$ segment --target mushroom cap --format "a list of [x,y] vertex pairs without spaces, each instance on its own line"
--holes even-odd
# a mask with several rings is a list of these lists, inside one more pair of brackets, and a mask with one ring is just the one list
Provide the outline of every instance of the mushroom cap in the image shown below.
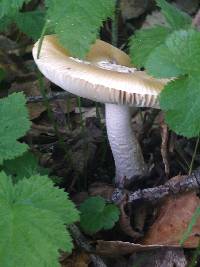
[[33,57],[39,69],[49,80],[70,93],[99,102],[144,107],[153,107],[158,108],[159,106],[157,97],[160,92],[168,81],[165,79],[156,79],[148,75],[143,71],[138,71],[131,67],[129,56],[119,49],[111,45],[100,40],[98,40],[92,46],[84,61],[71,57],[69,52],[61,45],[55,35],[47,35],[44,38],[40,52],[39,60],[37,57],[37,53],[39,41],[33,46]]

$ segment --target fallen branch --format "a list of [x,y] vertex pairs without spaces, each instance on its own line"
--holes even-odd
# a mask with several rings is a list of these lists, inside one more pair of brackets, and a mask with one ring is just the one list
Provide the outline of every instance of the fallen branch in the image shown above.
[[163,185],[158,186],[156,187],[144,189],[140,189],[134,192],[129,191],[118,188],[115,189],[112,195],[112,201],[116,203],[120,203],[124,198],[125,194],[127,198],[127,202],[131,202],[132,203],[140,201],[145,201],[150,202],[154,204],[159,201],[165,197],[170,195],[174,195],[186,192],[199,190],[200,186],[200,168],[196,170],[190,175],[183,177],[183,179],[179,180],[172,179],[167,182]]

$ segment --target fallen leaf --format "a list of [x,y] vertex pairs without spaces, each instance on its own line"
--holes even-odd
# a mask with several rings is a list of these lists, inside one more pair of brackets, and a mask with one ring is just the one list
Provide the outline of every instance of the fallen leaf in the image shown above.
[[150,8],[151,5],[152,7],[153,1],[151,0],[147,0],[149,1],[143,0],[121,0],[120,7],[120,11],[121,9],[123,19],[129,19],[136,18],[143,14],[146,10]]
[[63,254],[61,260],[60,258],[61,266],[64,267],[88,267],[90,263],[90,256],[87,254],[83,252],[79,253],[80,252],[74,252],[69,258],[67,254],[65,258]]
[[163,248],[159,249],[154,249],[156,250],[142,252],[134,253],[129,259],[128,267],[138,266],[139,267],[175,267],[173,266],[180,267],[186,267],[187,265],[187,261],[185,257],[183,249],[179,248]]
[[164,248],[168,247],[172,248],[176,248],[179,246],[174,246],[154,245],[144,245],[136,243],[125,242],[121,241],[111,241],[97,240],[96,247],[96,253],[102,255],[110,257],[113,257],[123,255],[131,254],[135,252],[141,251],[145,251],[150,250]]
[[[182,238],[187,229],[188,226],[196,209],[196,208],[200,206],[200,200],[194,192],[189,192],[178,196],[168,197],[162,205],[159,211],[159,215],[153,224],[150,228],[142,242],[143,245],[151,245],[155,244],[159,245],[179,245]],[[197,247],[199,242],[200,224],[200,217],[194,226],[190,235],[188,239],[184,242],[184,247],[189,248],[193,248]]]

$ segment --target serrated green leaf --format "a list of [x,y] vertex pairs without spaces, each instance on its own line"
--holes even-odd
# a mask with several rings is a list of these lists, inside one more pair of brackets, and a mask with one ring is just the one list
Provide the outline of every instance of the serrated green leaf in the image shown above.
[[110,205],[106,205],[104,209],[103,216],[104,223],[103,224],[103,229],[107,230],[113,228],[115,224],[119,219],[119,209],[114,205],[108,204]]
[[36,40],[40,37],[42,29],[43,29],[45,21],[45,12],[43,11],[38,10],[34,11],[21,13],[19,12],[15,17],[15,21],[19,29],[24,33],[35,40]]
[[181,72],[187,73],[200,72],[200,34],[197,30],[191,29],[189,30],[184,30],[176,31],[169,36],[166,40],[166,45],[169,50],[171,54],[171,56],[177,67],[183,71]]
[[151,53],[146,62],[145,66],[148,72],[152,75],[156,77],[176,77],[179,75],[190,73],[200,73],[200,32],[193,29],[189,30],[182,30],[173,32],[166,40],[164,45],[158,47]]
[[115,4],[115,0],[84,0],[86,1],[78,0],[47,0],[48,12],[48,17],[52,24],[61,42],[71,53],[74,56],[83,58],[89,49],[90,45],[96,40],[99,30],[102,25],[103,21],[112,16],[114,11]]
[[12,176],[12,180],[16,182],[24,178],[29,178],[30,176],[38,174],[43,175],[48,174],[48,170],[41,167],[39,165],[37,157],[35,155],[28,151],[29,152],[25,152],[23,155],[11,160],[5,160],[3,164],[3,170],[7,173],[5,174],[10,175]]
[[163,0],[156,0],[157,4],[161,9],[167,21],[171,27],[175,30],[191,27],[192,20],[190,16],[186,13],[178,9],[174,6],[168,3],[167,1]]
[[[54,188],[52,183],[48,177],[34,176],[28,179],[24,179],[15,185],[12,184],[11,179],[2,172],[0,174],[0,214],[1,218],[0,223],[0,232],[1,236],[0,243],[0,262],[1,266],[8,267],[18,266],[25,267],[46,267],[59,267],[58,258],[59,254],[58,250],[70,251],[72,247],[71,238],[68,231],[66,230],[65,223],[71,222],[78,219],[78,213],[74,208],[73,204],[67,199],[67,195],[64,191],[57,188]],[[72,216],[72,219],[65,220],[66,216],[65,212],[68,216]],[[56,203],[52,206],[52,197],[56,197],[53,200]],[[73,205],[73,211],[71,208]]]
[[146,61],[151,53],[154,49],[162,44],[164,44],[166,38],[171,32],[172,31],[168,28],[160,26],[156,26],[156,27],[150,29],[146,29],[138,31],[136,33],[130,40],[130,54],[132,61],[135,66],[142,67],[144,66]]
[[200,132],[200,93],[199,95],[200,89],[200,79],[199,74],[195,76],[185,76],[178,79],[166,85],[160,96],[160,104],[161,108],[165,111],[166,116],[165,117],[167,123],[172,130],[181,135],[188,137],[192,137],[199,136]]
[[81,204],[80,209],[81,213],[81,217],[80,224],[84,231],[90,234],[95,233],[103,229],[108,230],[106,229],[111,229],[118,220],[119,218],[119,210],[115,205],[111,204],[106,204],[105,200],[103,198],[99,197],[91,197]]
[[[67,199],[67,193],[63,190],[53,186],[53,182],[46,176],[35,175],[27,179],[20,180],[16,186],[16,190],[19,186],[20,190],[19,191],[22,198],[18,196],[18,200],[25,201],[22,199],[31,199],[31,202],[36,208],[48,210],[55,213],[60,216],[61,219],[68,225],[79,219],[78,214],[75,210],[75,206],[72,202]],[[60,205],[64,200],[65,205]]]
[[0,126],[1,124],[0,131],[0,164],[2,164],[3,160],[12,159],[18,156],[23,154],[27,149],[27,145],[19,142],[16,140],[24,135],[30,127],[30,122],[28,118],[28,112],[24,102],[26,102],[25,97],[22,93],[15,93],[10,95],[6,98],[0,99]]
[[5,16],[1,18],[0,19],[0,32],[6,31],[10,25],[13,21],[13,18],[9,16]]
[[181,69],[176,66],[176,62],[174,58],[172,56],[171,52],[166,45],[161,45],[155,49],[154,50],[149,56],[145,64],[145,68],[146,68],[148,73],[153,76],[159,78],[165,78],[176,77],[184,73]]
[[3,18],[3,17],[8,15],[12,15],[21,8],[24,3],[27,3],[31,1],[32,0],[8,0],[10,1],[6,0],[0,0],[0,19]]

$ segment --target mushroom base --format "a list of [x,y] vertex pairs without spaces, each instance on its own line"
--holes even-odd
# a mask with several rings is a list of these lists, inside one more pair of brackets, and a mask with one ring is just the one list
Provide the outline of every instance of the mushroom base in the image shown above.
[[142,153],[141,148],[132,129],[131,125],[131,121],[130,108],[126,106],[111,104],[106,104],[106,120],[107,132],[114,159],[116,168],[116,175],[115,180],[116,184],[120,185],[124,184],[125,179],[132,179],[136,176],[145,174],[146,168]]

